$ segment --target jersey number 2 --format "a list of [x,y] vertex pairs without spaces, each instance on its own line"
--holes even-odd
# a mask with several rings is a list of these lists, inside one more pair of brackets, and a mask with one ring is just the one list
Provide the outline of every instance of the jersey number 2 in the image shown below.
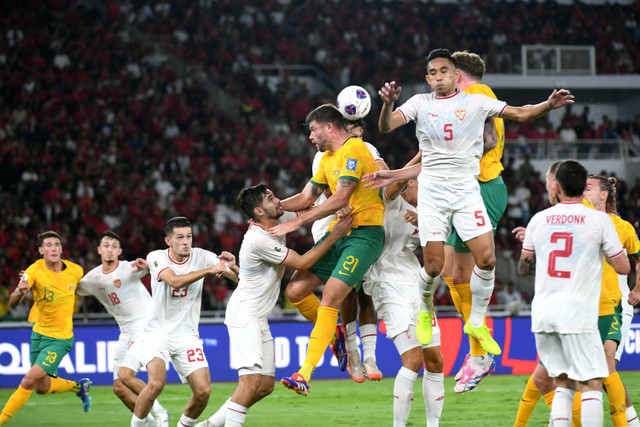
[[564,249],[551,251],[549,255],[548,268],[548,273],[551,277],[566,278],[571,278],[571,271],[564,271],[556,270],[556,258],[567,258],[572,254],[573,244],[573,237],[571,233],[560,232],[556,232],[551,235],[550,243],[557,243],[561,240],[564,240]]

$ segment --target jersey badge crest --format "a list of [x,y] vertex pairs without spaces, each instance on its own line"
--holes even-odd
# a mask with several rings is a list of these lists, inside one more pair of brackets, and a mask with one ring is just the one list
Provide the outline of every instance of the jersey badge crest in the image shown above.
[[122,283],[120,279],[118,279],[113,282],[114,286],[116,286],[116,288],[120,288]]
[[465,118],[466,114],[466,110],[464,109],[459,109],[455,111],[456,118],[457,117],[459,120],[463,120]]
[[347,158],[346,165],[345,169],[348,171],[356,171],[357,164],[358,160],[354,159]]
[[276,246],[275,248],[274,246],[274,250],[277,252],[281,252],[281,248]]

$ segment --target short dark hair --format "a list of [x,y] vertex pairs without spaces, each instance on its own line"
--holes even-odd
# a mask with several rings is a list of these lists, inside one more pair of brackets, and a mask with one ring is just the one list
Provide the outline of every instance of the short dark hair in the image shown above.
[[99,236],[98,243],[99,246],[105,237],[117,240],[121,246],[122,242],[120,236],[112,230],[110,229],[109,229],[105,231]]
[[188,227],[192,227],[190,221],[185,217],[173,217],[166,223],[164,231],[167,238],[173,234],[174,229],[179,228]]
[[583,194],[586,186],[587,174],[586,168],[578,162],[573,160],[566,160],[561,162],[556,171],[555,178],[562,190],[565,196],[570,197],[577,197]]
[[324,124],[330,123],[335,126],[339,126],[344,128],[344,117],[340,111],[332,104],[323,104],[310,112],[306,117],[305,122],[307,125],[314,121]]
[[427,67],[429,62],[437,58],[444,58],[449,60],[453,64],[455,68],[457,68],[457,64],[456,60],[448,49],[440,48],[431,51],[426,58]]
[[452,54],[456,64],[457,69],[467,73],[474,78],[481,80],[486,70],[485,62],[483,60],[480,56],[474,53],[469,52],[467,50],[463,51],[457,51]]
[[599,175],[589,175],[588,178],[589,179],[599,180],[600,190],[603,191],[607,191],[606,210],[607,213],[612,213],[617,214],[616,191],[616,187],[617,179],[614,177],[606,177]]
[[240,191],[237,199],[239,205],[244,213],[250,218],[255,220],[254,208],[261,207],[263,203],[263,197],[269,190],[268,184],[261,183],[260,184],[245,188]]
[[41,247],[43,244],[45,239],[50,238],[57,238],[62,244],[62,240],[59,234],[54,231],[50,230],[49,230],[38,235],[38,247]]
[[550,174],[555,175],[558,167],[563,161],[561,160],[555,162],[549,166],[548,171]]

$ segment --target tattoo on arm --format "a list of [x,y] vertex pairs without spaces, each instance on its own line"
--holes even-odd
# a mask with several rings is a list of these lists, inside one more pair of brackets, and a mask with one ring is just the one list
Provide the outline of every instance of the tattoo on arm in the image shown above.
[[312,183],[311,190],[312,195],[315,197],[319,197],[325,190],[326,189],[314,183]]
[[350,179],[339,179],[338,182],[340,183],[341,187],[351,187],[357,185],[357,182]]
[[495,123],[494,118],[490,117],[485,121],[483,137],[484,143],[484,148],[483,153],[486,153],[491,150],[497,146],[497,137]]
[[535,256],[520,259],[518,265],[518,273],[521,275],[535,275],[535,268],[536,260]]

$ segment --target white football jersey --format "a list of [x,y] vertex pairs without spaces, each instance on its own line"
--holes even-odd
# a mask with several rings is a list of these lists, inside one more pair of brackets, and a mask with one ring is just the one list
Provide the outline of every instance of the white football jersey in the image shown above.
[[507,106],[505,102],[496,100],[480,94],[471,94],[459,92],[447,97],[439,98],[433,93],[415,95],[397,109],[404,117],[405,123],[413,120],[416,124],[416,134],[422,154],[422,174],[434,177],[456,177],[462,174],[472,174],[476,179],[479,174],[479,161],[483,154],[483,143],[484,123],[488,117],[499,117]]
[[[312,225],[311,231],[314,242],[318,242],[326,233],[330,224],[337,217],[334,215],[330,215],[315,221]],[[316,174],[319,168],[320,161],[325,153],[318,151],[314,157],[312,165],[312,177]],[[376,148],[371,144],[367,142],[364,142],[371,153],[375,161],[383,161],[383,159]],[[328,199],[323,193],[315,201],[313,206],[318,206]]]
[[[385,191],[384,201],[385,205],[384,221],[385,239],[385,244],[382,252],[375,263],[370,267],[363,280],[367,282],[408,283],[416,283],[418,271],[422,267],[413,251],[419,246],[419,233],[415,226],[405,221],[403,216],[407,210],[416,211],[414,207],[400,196],[393,200],[387,200]],[[365,282],[365,291],[367,287]]]
[[565,201],[536,214],[531,220],[527,227],[522,249],[525,252],[535,252],[536,261],[535,272],[535,291],[531,311],[533,332],[581,333],[597,331],[597,324],[600,294],[602,286],[602,274],[603,254],[610,258],[625,253],[612,222],[608,215],[585,206],[581,202],[566,203]]
[[107,273],[103,271],[102,265],[95,267],[84,276],[78,285],[77,293],[82,296],[93,295],[115,319],[119,326],[121,333],[138,334],[144,329],[150,315],[152,298],[140,279],[147,274],[146,270],[135,271],[131,262],[123,261],[118,263],[115,269]]
[[[239,283],[229,300],[226,311],[225,324],[236,327],[243,327],[252,319],[266,319],[271,313],[277,302],[280,291],[280,284],[286,268],[281,264],[286,260],[290,250],[286,246],[285,236],[273,236],[261,226],[252,222],[243,239],[239,254]],[[286,212],[278,219],[282,223],[296,218],[297,214],[293,212]]]
[[147,260],[150,270],[152,290],[152,311],[147,330],[160,333],[169,337],[176,338],[199,337],[198,325],[201,311],[201,300],[204,278],[193,283],[179,288],[173,288],[162,281],[159,277],[163,271],[170,269],[177,275],[182,275],[216,265],[220,262],[217,255],[209,251],[199,248],[192,248],[190,256],[185,261],[178,263],[171,258],[169,253],[170,248],[153,251],[147,255]]

